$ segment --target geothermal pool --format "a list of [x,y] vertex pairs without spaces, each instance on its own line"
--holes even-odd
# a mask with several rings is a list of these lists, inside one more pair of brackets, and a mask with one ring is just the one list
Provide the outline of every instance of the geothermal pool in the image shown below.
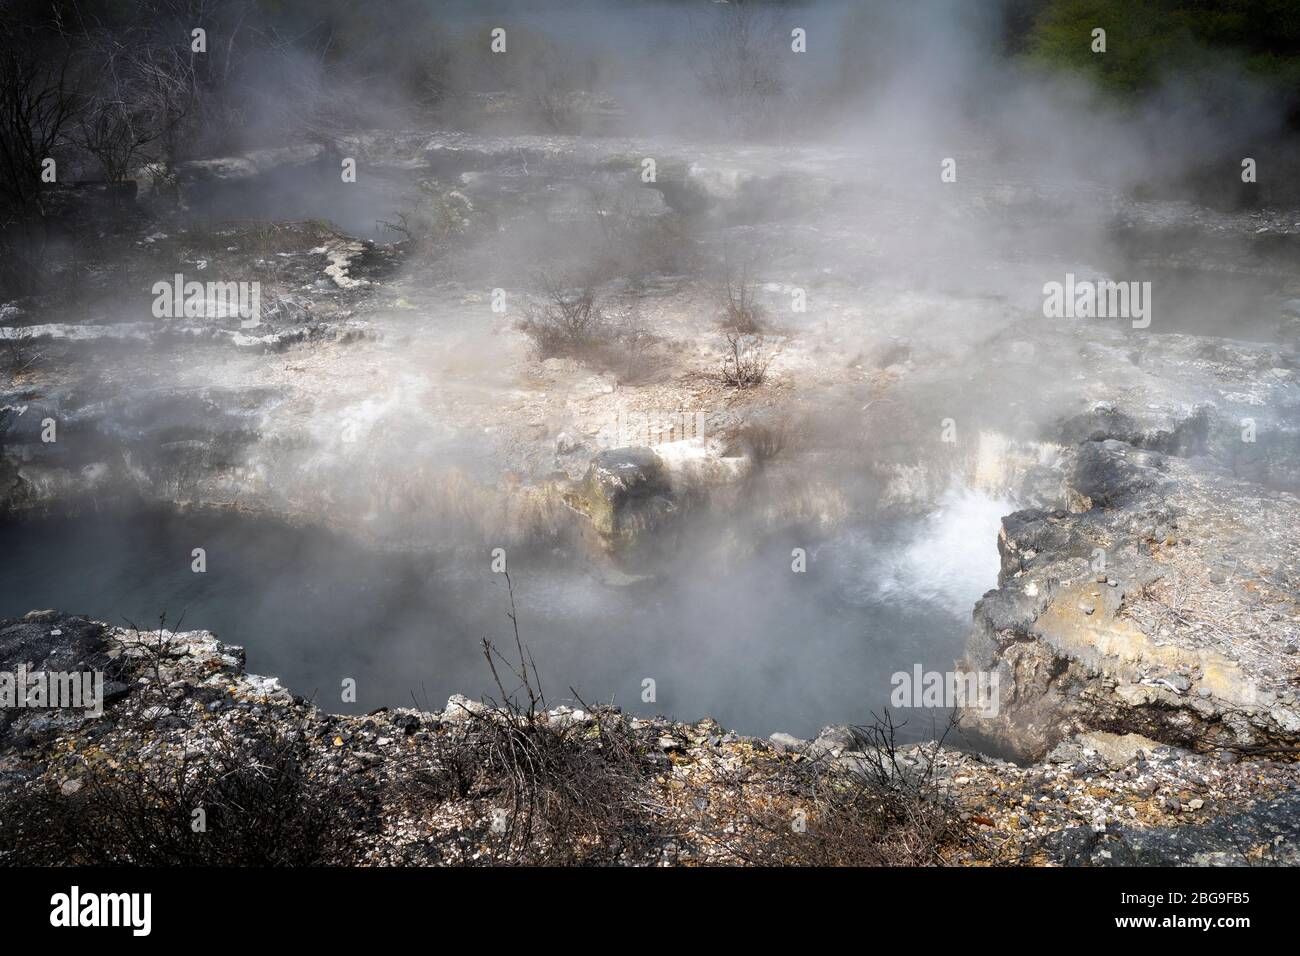
[[[953,490],[923,517],[887,525],[848,527],[814,541],[797,532],[736,543],[736,535],[702,535],[728,544],[712,548],[692,539],[667,575],[620,585],[603,581],[587,561],[555,549],[513,550],[509,557],[522,637],[536,659],[550,704],[572,700],[571,686],[587,703],[614,702],[629,712],[691,720],[708,715],[743,733],[813,735],[826,724],[861,722],[887,708],[894,671],[949,670],[962,648],[973,602],[996,583],[998,519],[1014,505],[965,490]],[[382,705],[440,708],[451,693],[496,695],[479,646],[484,636],[507,648],[512,640],[505,576],[491,572],[490,548],[451,553],[378,553],[340,534],[231,513],[138,512],[49,519],[0,526],[5,572],[0,581],[0,618],[50,606],[116,623],[153,627],[164,610],[171,628],[183,612],[182,629],[205,629],[246,648],[250,672],[278,676],[286,687],[332,712],[365,712]],[[944,714],[913,709],[894,713],[906,738],[926,738]],[[807,549],[808,572],[791,572],[791,549]],[[205,548],[207,572],[191,571],[191,550]],[[356,680],[356,703],[341,700],[343,679]],[[654,680],[655,701],[642,701],[645,680]]]

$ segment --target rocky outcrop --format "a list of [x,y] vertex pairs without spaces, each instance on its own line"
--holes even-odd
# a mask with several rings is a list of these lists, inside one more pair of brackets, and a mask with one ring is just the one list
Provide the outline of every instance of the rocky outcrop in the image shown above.
[[[965,667],[997,671],[1002,695],[996,717],[975,722],[980,733],[1024,758],[1040,757],[1061,740],[1085,729],[1133,732],[1198,751],[1288,751],[1300,744],[1300,704],[1298,700],[1300,617],[1300,500],[1227,475],[1204,459],[1193,461],[1085,431],[1086,439],[1072,451],[1071,509],[1018,511],[1004,520],[998,543],[1001,560],[999,587],[978,602]],[[1118,422],[1130,440],[1138,440],[1128,423]],[[1169,436],[1156,443],[1186,448]]]
[[626,552],[649,532],[663,527],[676,514],[675,496],[664,464],[650,448],[627,447],[603,451],[594,456],[583,479],[563,496],[567,504],[588,519],[603,548],[611,552]]
[[[252,178],[274,170],[292,169],[312,165],[325,155],[325,148],[316,142],[289,146],[257,150],[230,156],[191,161],[179,164],[175,171],[176,180],[184,187],[200,183],[225,182]],[[147,183],[151,178],[145,169],[139,175],[140,181]]]

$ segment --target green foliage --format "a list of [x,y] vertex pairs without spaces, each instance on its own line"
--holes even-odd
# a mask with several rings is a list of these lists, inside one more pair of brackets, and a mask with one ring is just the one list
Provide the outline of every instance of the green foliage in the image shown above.
[[[1141,94],[1170,74],[1204,75],[1230,61],[1291,95],[1300,76],[1300,6],[1292,0],[1013,0],[1009,12],[1008,47],[1051,69],[1073,71],[1089,77],[1105,89],[1121,95]],[[1092,30],[1098,26],[1106,30],[1106,53],[1092,53]],[[1014,33],[1027,27],[1027,33],[1021,38]]]

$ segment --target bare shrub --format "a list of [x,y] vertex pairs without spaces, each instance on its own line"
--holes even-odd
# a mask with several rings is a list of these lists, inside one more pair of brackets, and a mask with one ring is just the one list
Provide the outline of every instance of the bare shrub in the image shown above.
[[514,80],[545,128],[555,133],[575,133],[581,131],[584,91],[594,84],[596,67],[591,55],[585,51],[560,42],[546,35],[529,33],[524,36],[525,51]]
[[0,212],[16,216],[42,212],[42,164],[63,141],[64,132],[77,114],[77,106],[70,75],[70,57],[53,64],[45,63],[31,53],[18,48],[16,41],[6,38],[0,46]]
[[[201,749],[192,746],[170,759],[160,759],[139,746],[86,765],[78,792],[66,793],[51,782],[12,788],[0,795],[0,846],[6,847],[5,862],[20,865],[312,865],[357,863],[360,820],[368,814],[360,791],[351,785],[312,778],[307,771],[312,742],[300,729],[260,728],[250,737],[215,721]],[[147,739],[156,733],[139,715],[127,725],[123,739]],[[195,809],[203,809],[205,829],[196,833],[192,826]]]
[[540,303],[530,303],[519,326],[534,342],[542,358],[568,356],[581,358],[607,342],[611,334],[597,299],[595,280],[589,276],[566,281],[549,272],[539,271],[535,277],[544,292]]
[[692,275],[697,271],[695,239],[690,217],[675,210],[651,218],[637,234],[633,247],[636,260],[643,269],[665,275]]
[[753,284],[745,282],[732,282],[728,280],[725,287],[723,304],[724,312],[722,327],[729,332],[751,335],[760,333],[764,328],[764,310],[755,302],[755,288]]
[[49,235],[42,174],[44,162],[64,144],[65,132],[76,115],[78,107],[70,76],[70,58],[64,54],[56,62],[44,61],[32,51],[24,48],[16,37],[0,36],[0,291],[26,295],[40,289],[48,269],[45,253]]
[[773,19],[764,11],[738,3],[727,5],[716,11],[717,21],[701,33],[701,68],[698,77],[705,94],[717,104],[731,132],[752,135],[762,131],[770,123],[776,102],[786,89],[777,52],[784,40]]
[[632,286],[641,287],[651,275],[680,275],[692,273],[696,267],[695,240],[690,219],[679,211],[651,212],[634,191],[594,188],[591,192],[591,210],[600,235],[601,247],[594,253],[604,261],[608,273],[626,276]]
[[637,384],[654,379],[663,368],[664,358],[661,339],[645,327],[634,301],[631,308],[616,315],[606,317],[604,338],[592,346],[583,357],[583,361],[590,366],[613,375],[619,384]]
[[634,300],[631,308],[608,315],[599,297],[593,269],[568,284],[547,273],[538,273],[538,281],[544,290],[542,301],[529,304],[518,328],[531,338],[541,358],[570,357],[599,370],[613,374],[620,384],[633,384],[653,378],[663,366],[660,338],[644,327]]
[[103,27],[90,30],[82,40],[85,71],[95,78],[71,139],[98,162],[106,182],[122,183],[141,165],[151,169],[154,181],[163,181],[174,165],[178,130],[192,108],[196,90],[193,60],[181,53],[177,45],[150,28],[136,27],[119,33]]
[[662,368],[663,358],[660,339],[644,327],[635,310],[616,326],[616,333],[598,357],[600,366],[614,374],[619,384],[636,384],[654,379]]
[[727,446],[724,452],[726,456],[744,455],[760,467],[778,457],[785,451],[790,440],[790,428],[787,422],[782,421],[765,421],[747,422],[729,431],[727,435]]
[[725,333],[726,347],[720,375],[724,385],[740,389],[757,387],[763,383],[774,354],[766,345],[763,335],[748,335],[733,331]]
[[102,104],[81,121],[76,143],[98,160],[107,183],[122,183],[133,168],[136,156],[154,137],[152,131],[140,127],[134,114],[121,100],[111,100]]
[[578,125],[580,98],[578,94],[573,91],[553,86],[541,86],[530,95],[531,102],[548,129],[558,132],[575,132]]
[[718,839],[736,859],[757,866],[943,866],[956,850],[974,848],[973,839],[954,802],[942,791],[935,773],[935,759],[955,719],[934,743],[921,747],[914,762],[905,761],[897,743],[895,725],[887,714],[867,725],[850,728],[851,742],[845,749],[856,757],[856,765],[841,767],[824,757],[798,763],[776,760],[769,771],[783,781],[784,798],[757,803],[741,800],[734,803],[739,816],[719,832]]
[[14,380],[40,366],[44,357],[43,352],[34,346],[31,329],[27,327],[13,327],[0,342],[3,347],[0,357],[0,365]]
[[472,208],[467,198],[458,191],[445,189],[435,181],[426,179],[418,182],[416,193],[407,199],[407,207],[396,212],[396,221],[378,220],[378,226],[401,237],[400,241],[408,244],[416,256],[433,257],[443,254],[451,240],[467,228]]
[[753,275],[755,267],[753,257],[740,254],[727,248],[723,255],[721,274],[716,281],[715,294],[721,313],[720,326],[724,331],[739,333],[743,335],[758,335],[766,329],[765,309],[757,302],[758,285]]
[[[512,658],[508,660],[486,639],[482,650],[501,697],[473,717],[476,730],[482,735],[481,752],[486,771],[483,797],[503,812],[491,840],[494,862],[541,864],[608,863],[643,849],[656,833],[641,802],[641,790],[650,771],[642,746],[624,722],[583,705],[592,715],[592,724],[550,720],[535,663],[520,638],[512,584],[507,574],[514,642]],[[515,686],[507,688],[503,670],[509,674]]]
[[120,651],[126,652],[128,644],[140,654],[152,680],[146,680],[136,696],[128,700],[127,708],[134,707],[138,710],[165,697],[165,686],[162,676],[162,669],[169,656],[169,634],[178,632],[183,625],[185,616],[184,610],[169,630],[166,610],[159,613],[157,627],[153,629],[143,630],[133,621],[128,619],[126,623],[131,633],[130,640],[116,640]]

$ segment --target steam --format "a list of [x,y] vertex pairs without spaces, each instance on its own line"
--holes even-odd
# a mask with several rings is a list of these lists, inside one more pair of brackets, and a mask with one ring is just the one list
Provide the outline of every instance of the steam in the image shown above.
[[[1152,285],[1155,313],[1149,331],[1123,323],[1126,335],[1189,331],[1270,338],[1279,282],[1223,282],[1179,296],[1148,261],[1181,239],[1167,224],[1202,215],[1206,168],[1233,182],[1241,156],[1278,159],[1283,110],[1237,62],[1215,58],[1198,77],[1164,74],[1154,92],[1119,107],[1079,77],[1051,73],[1003,49],[1005,5],[954,0],[902,3],[514,2],[363,4],[325,18],[309,3],[240,22],[226,123],[211,102],[177,156],[183,162],[274,146],[312,147],[314,159],[258,177],[194,188],[163,225],[174,234],[237,218],[329,219],[350,235],[393,241],[375,222],[397,219],[423,179],[434,197],[455,193],[466,220],[447,227],[434,208],[426,258],[412,255],[383,278],[365,309],[343,295],[359,288],[318,276],[340,312],[361,309],[365,335],[273,356],[192,350],[163,361],[107,340],[60,371],[108,403],[160,394],[131,425],[146,429],[176,413],[171,395],[266,389],[279,397],[249,413],[247,432],[273,436],[248,465],[275,507],[424,557],[382,566],[334,541],[297,540],[280,555],[316,580],[304,598],[289,574],[243,617],[208,607],[233,641],[249,629],[275,648],[249,662],[315,689],[357,670],[366,707],[407,701],[409,694],[486,691],[476,641],[501,634],[503,594],[484,570],[491,547],[510,547],[528,639],[546,676],[638,710],[714,715],[749,730],[814,733],[822,723],[860,719],[889,694],[888,675],[917,663],[945,670],[958,653],[973,603],[996,582],[998,521],[1021,505],[1013,489],[974,490],[937,436],[944,417],[958,415],[964,436],[988,429],[1033,441],[1067,403],[1058,387],[1097,373],[1088,355],[1036,368],[1031,333],[1056,321],[1042,314],[1042,286],[1070,275]],[[752,420],[785,418],[799,438],[735,501],[690,526],[659,576],[618,590],[590,571],[560,535],[569,514],[540,488],[580,474],[599,443],[593,419],[685,399],[715,432]],[[597,289],[610,316],[643,322],[663,344],[667,370],[638,383],[566,358],[540,362],[516,326],[544,268],[565,276],[610,261]],[[776,336],[790,340],[771,372],[789,387],[723,398],[697,383],[717,329],[713,287],[724,261],[745,258]],[[73,289],[72,304],[104,328],[130,328],[148,316],[150,281],[171,279],[174,264],[151,261],[145,271]],[[1043,389],[1027,397],[1025,381],[984,381],[966,356],[1002,336]],[[142,604],[170,599],[129,573],[130,553],[70,610],[126,614],[109,590],[126,582]],[[899,448],[916,452],[919,492],[902,507],[887,494]],[[160,235],[121,214],[125,263]],[[343,237],[323,236],[320,254],[336,271],[362,254]],[[182,527],[166,545],[183,556],[207,527]],[[624,247],[608,225],[622,208],[637,238]],[[320,631],[350,608],[345,634],[324,649]],[[635,178],[645,157],[659,160],[661,180],[649,188]],[[231,552],[256,553],[265,540],[237,530]],[[790,572],[793,548],[815,557],[807,578]],[[33,592],[9,592],[1,612],[25,612]],[[384,599],[373,623],[356,615],[368,592]],[[810,313],[790,312],[792,288],[809,292]],[[286,608],[305,602],[328,610],[297,621]],[[358,159],[358,182],[340,181],[342,158]],[[644,678],[658,677],[659,699],[639,701]],[[586,442],[577,453],[556,448],[560,432]],[[493,28],[507,31],[507,53],[489,50]],[[790,50],[793,28],[807,31],[807,53]],[[504,315],[489,307],[497,289],[513,304]],[[198,280],[207,260],[177,269]],[[1150,238],[1134,249],[1131,226]],[[957,181],[940,180],[949,159]]]
[[999,564],[996,548],[988,545],[996,541],[1002,517],[1019,509],[1010,498],[996,496],[960,485],[955,485],[947,490],[914,530],[910,541],[899,552],[887,553],[876,581],[878,599],[888,602],[926,601],[943,608],[958,617],[967,616],[980,596],[995,586]]

